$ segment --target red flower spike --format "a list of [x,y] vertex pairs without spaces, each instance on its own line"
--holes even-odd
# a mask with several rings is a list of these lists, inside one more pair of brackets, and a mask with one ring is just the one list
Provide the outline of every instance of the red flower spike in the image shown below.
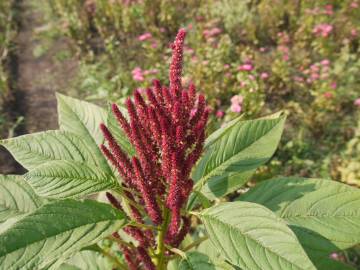
[[192,82],[189,86],[189,106],[190,108],[194,107],[196,99],[196,89],[194,84]]
[[137,158],[134,157],[132,160],[134,169],[136,175],[137,183],[138,187],[142,194],[145,203],[146,209],[150,217],[154,224],[158,225],[162,222],[162,218],[160,210],[158,204],[157,206],[156,198],[151,192],[145,181],[144,175],[141,168],[140,164]]
[[[126,155],[119,146],[110,132],[104,124],[100,124],[100,128],[106,141],[109,143],[109,147],[112,153],[113,158],[114,158],[121,169],[119,171],[120,174],[122,169],[124,179],[130,179],[133,177],[132,168],[130,163]],[[102,147],[103,152],[108,152],[105,147]],[[106,156],[109,153],[105,153]],[[112,161],[112,158],[108,160]]]
[[183,58],[183,51],[184,41],[186,34],[186,33],[185,29],[180,29],[178,33],[172,46],[173,53],[172,57],[172,61],[170,65],[170,72],[169,76],[170,86],[170,91],[174,97],[178,98],[181,90],[182,90],[181,81],[182,66]]
[[163,106],[164,104],[164,99],[162,95],[162,88],[159,80],[153,80],[154,92],[157,100],[160,105]]
[[105,194],[109,202],[116,208],[120,210],[124,210],[123,209],[120,202],[111,194],[112,193],[107,192]]
[[112,109],[113,113],[119,124],[124,131],[128,138],[130,138],[131,137],[130,126],[128,122],[121,112],[117,105],[116,104],[112,104]]
[[[147,216],[156,225],[161,225],[163,214],[160,206],[161,202],[171,211],[171,218],[166,237],[166,243],[174,247],[178,246],[190,229],[190,220],[186,217],[181,217],[182,209],[185,205],[193,187],[193,182],[190,176],[191,170],[201,155],[205,139],[205,130],[209,112],[203,95],[197,96],[195,87],[192,83],[184,90],[181,81],[184,39],[186,34],[182,28],[178,34],[172,46],[173,54],[169,73],[170,87],[162,86],[158,80],[154,80],[152,88],[146,90],[146,99],[138,91],[134,91],[134,102],[129,98],[126,102],[129,120],[125,118],[116,104],[112,104],[112,110],[119,124],[136,151],[136,156],[130,157],[126,155],[104,124],[100,127],[109,146],[102,145],[101,149],[105,156],[116,168],[123,179],[122,185],[127,188],[124,195],[131,201],[144,206],[145,212],[139,210],[130,204],[130,213],[131,219],[143,224]],[[129,249],[123,254],[131,270],[133,265],[142,269],[156,269],[144,247],[155,246],[155,231],[131,227],[126,229],[133,237],[138,239],[140,246],[135,249]],[[118,206],[111,196],[107,196],[114,206]],[[137,252],[139,260],[135,260]],[[170,253],[165,253],[166,257]]]
[[172,244],[171,243],[175,238],[178,232],[180,225],[180,219],[181,221],[180,212],[180,208],[176,208],[172,210],[171,214],[171,218],[170,222],[166,236],[166,240],[165,238],[166,243]]
[[149,243],[147,238],[140,229],[132,226],[128,226],[123,229],[124,231],[125,232],[139,242],[139,245],[145,248],[149,247]]
[[162,87],[162,95],[163,95],[166,106],[166,107],[171,108],[172,106],[173,100],[171,96],[168,88],[166,87]]
[[129,248],[124,245],[119,245],[120,250],[121,250],[124,255],[125,260],[128,265],[130,270],[138,270],[138,266],[139,262],[136,256],[134,256],[134,253]]
[[174,238],[171,244],[175,247],[178,247],[184,239],[186,235],[190,230],[191,222],[190,218],[184,217],[181,219],[183,220],[183,224],[177,236],[175,237]]
[[152,261],[146,250],[142,247],[137,247],[138,257],[143,264],[146,270],[156,270],[155,266]]
[[190,125],[195,126],[201,117],[205,109],[205,97],[203,95],[199,95],[197,105],[197,109],[194,115],[191,119],[190,121]]

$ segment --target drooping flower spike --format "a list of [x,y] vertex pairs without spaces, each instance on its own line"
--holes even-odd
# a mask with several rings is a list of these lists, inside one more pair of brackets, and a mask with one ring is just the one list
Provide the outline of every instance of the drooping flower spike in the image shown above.
[[[209,113],[204,96],[196,94],[195,86],[184,87],[181,82],[184,40],[187,32],[182,28],[178,33],[172,47],[173,51],[169,74],[169,87],[164,86],[157,80],[153,80],[153,87],[147,89],[144,96],[136,90],[134,94],[134,100],[128,98],[125,103],[129,117],[125,117],[116,104],[112,104],[112,111],[118,123],[133,146],[136,152],[136,156],[130,157],[123,151],[110,131],[103,123],[100,128],[108,145],[101,145],[101,150],[109,161],[117,170],[122,179],[121,183],[125,188],[135,191],[126,198],[136,204],[144,205],[146,215],[141,217],[139,211],[135,208],[129,216],[137,222],[143,223],[149,218],[154,225],[159,225],[166,221],[166,213],[170,213],[170,220],[165,240],[168,245],[175,247],[179,245],[190,229],[190,221],[188,217],[182,215],[182,209],[185,205],[193,187],[193,182],[190,176],[191,170],[201,155],[205,138],[205,129]],[[138,257],[146,269],[154,269],[146,249],[155,243],[154,239],[148,239],[155,236],[135,227],[127,227],[124,231],[136,238],[139,244],[137,248]],[[115,207],[120,208],[114,196],[107,194],[108,199]]]

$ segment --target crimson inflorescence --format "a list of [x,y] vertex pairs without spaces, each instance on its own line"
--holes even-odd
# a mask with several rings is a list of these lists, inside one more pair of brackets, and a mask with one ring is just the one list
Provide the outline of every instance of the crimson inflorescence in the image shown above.
[[[183,48],[186,31],[182,28],[178,33],[172,47],[173,52],[169,75],[170,87],[163,86],[158,80],[153,80],[153,87],[146,89],[146,95],[135,90],[133,100],[128,98],[125,103],[129,117],[125,117],[116,104],[112,104],[112,111],[120,126],[136,151],[136,156],[129,157],[119,145],[109,129],[102,123],[100,127],[107,144],[101,146],[102,152],[117,170],[122,179],[121,184],[124,188],[127,199],[130,203],[129,217],[138,223],[144,223],[149,220],[156,226],[166,223],[168,227],[164,241],[170,246],[177,247],[189,231],[190,227],[190,220],[183,211],[193,186],[193,181],[190,176],[191,170],[201,155],[205,138],[205,130],[209,112],[203,95],[197,95],[194,84],[184,87],[181,80],[183,57]],[[138,241],[138,246],[133,251],[128,248],[122,247],[129,265],[133,265],[135,260],[140,260],[145,269],[155,269],[146,248],[155,247],[155,233],[148,229],[132,226],[128,226],[123,230]],[[107,193],[108,200],[115,208],[122,209],[119,201],[112,194]],[[139,209],[136,205],[144,205],[143,209]],[[137,254],[136,259],[131,256],[134,252]],[[166,221],[168,214],[170,212],[170,220]]]

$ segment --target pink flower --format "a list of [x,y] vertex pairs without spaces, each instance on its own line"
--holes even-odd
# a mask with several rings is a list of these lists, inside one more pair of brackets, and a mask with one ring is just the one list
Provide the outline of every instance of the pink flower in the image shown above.
[[353,1],[350,5],[351,8],[356,9],[360,6],[359,5],[356,1]]
[[326,99],[330,99],[333,98],[333,94],[330,92],[327,92],[323,93],[323,95]]
[[134,80],[137,81],[144,81],[144,74],[141,68],[139,67],[137,67],[133,69],[132,74]]
[[240,113],[242,109],[242,108],[240,104],[232,104],[230,108],[231,111],[236,113]]
[[230,65],[228,64],[224,64],[224,68],[226,69],[230,68]]
[[240,66],[239,65],[238,70],[243,71],[252,71],[254,67],[253,66],[252,64],[244,64]]
[[320,63],[322,64],[320,65],[327,66],[330,64],[330,60],[326,59],[322,60]]
[[216,113],[216,117],[220,119],[221,118],[223,118],[225,114],[224,111],[220,110],[219,109]]
[[356,37],[358,34],[357,28],[356,30],[355,28],[350,31],[352,32],[350,32],[353,37]]
[[140,41],[144,41],[149,39],[152,38],[152,34],[148,32],[147,32],[143,34],[139,36],[138,35],[138,40]]
[[311,75],[311,79],[314,80],[318,80],[320,77],[318,73],[312,73]]
[[262,72],[260,76],[261,79],[264,80],[268,79],[269,78],[269,74],[266,72]]
[[332,89],[336,89],[337,88],[337,84],[334,80],[333,82],[331,82],[330,86]]
[[155,41],[151,43],[151,47],[154,49],[156,49],[158,47],[158,43]]
[[258,51],[262,52],[266,52],[267,48],[266,47],[262,47],[258,49],[260,50]]
[[311,71],[316,72],[320,70],[318,65],[314,64],[310,66]]
[[218,28],[219,27],[214,27],[214,28],[206,30],[203,31],[203,34],[206,39],[217,36],[218,35],[222,33],[222,29]]
[[248,84],[244,81],[241,81],[240,83],[240,87],[244,87]]
[[333,15],[334,11],[333,13],[333,6],[329,4],[325,6],[325,9],[324,14],[329,15]]
[[243,96],[241,95],[236,95],[231,98],[231,103],[234,104],[242,104],[243,102]]
[[360,97],[358,98],[354,101],[354,105],[360,108]]
[[248,78],[252,81],[254,81],[256,79],[254,75],[250,74],[249,76],[248,74]]
[[319,24],[314,27],[313,32],[316,35],[320,37],[328,37],[332,31],[333,30],[333,26],[329,24],[323,23],[324,24]]

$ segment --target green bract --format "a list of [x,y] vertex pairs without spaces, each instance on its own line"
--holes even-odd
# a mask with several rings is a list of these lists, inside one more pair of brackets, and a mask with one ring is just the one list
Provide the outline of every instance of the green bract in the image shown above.
[[[296,178],[277,178],[262,182],[249,190],[243,189],[242,195],[233,202],[226,202],[227,195],[243,187],[259,166],[268,161],[275,152],[284,127],[285,117],[281,112],[271,116],[250,121],[239,118],[209,136],[205,145],[205,150],[192,175],[195,184],[188,210],[199,223],[178,248],[168,250],[174,254],[167,263],[169,270],[227,270],[236,269],[251,270],[274,269],[305,270],[352,269],[351,267],[330,258],[331,254],[360,244],[360,190],[331,180]],[[112,191],[119,198],[124,194],[117,180],[117,174],[107,162],[98,147],[103,140],[98,128],[101,122],[107,123],[120,145],[130,155],[134,155],[134,149],[116,123],[114,117],[98,106],[58,94],[60,130],[42,132],[0,141],[28,171],[24,176],[0,176],[0,269],[58,269],[65,270],[128,269],[124,262],[124,255],[114,249],[117,244],[137,246],[137,241],[130,237],[122,237],[120,241],[111,236],[115,231],[123,236],[122,228],[129,225],[144,226],[160,230],[149,222],[137,225],[128,219],[130,204],[122,199],[123,211],[102,202],[103,196],[94,196],[104,191]],[[155,265],[161,258],[151,255]]]

